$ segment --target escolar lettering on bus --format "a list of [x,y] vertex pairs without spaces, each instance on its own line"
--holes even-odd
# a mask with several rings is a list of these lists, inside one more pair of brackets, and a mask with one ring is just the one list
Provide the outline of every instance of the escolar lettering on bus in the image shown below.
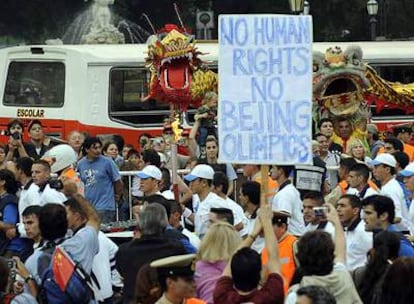
[[20,108],[18,109],[17,110],[17,117],[20,118],[24,118],[28,117],[33,118],[44,118],[44,109],[25,109]]

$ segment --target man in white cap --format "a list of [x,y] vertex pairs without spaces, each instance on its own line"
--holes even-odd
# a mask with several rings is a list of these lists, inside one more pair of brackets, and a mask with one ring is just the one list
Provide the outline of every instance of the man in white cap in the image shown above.
[[161,195],[161,192],[159,190],[159,184],[162,178],[162,174],[161,170],[157,167],[153,165],[148,165],[144,167],[142,171],[140,171],[136,174],[140,179],[140,189],[143,193],[145,197],[149,197],[148,196],[157,194]]
[[208,226],[210,209],[213,203],[216,208],[221,207],[226,208],[226,201],[211,191],[213,178],[215,172],[211,166],[204,164],[199,164],[193,168],[189,175],[184,176],[184,179],[190,183],[190,189],[195,195],[193,198],[193,205],[195,216],[194,221],[196,234],[201,238],[206,233]]
[[[413,162],[406,166],[404,170],[400,171],[400,175],[404,177],[404,183],[406,187],[406,188],[410,193],[414,194],[414,162]],[[409,219],[412,226],[414,226],[414,205],[413,203],[414,199],[410,202],[409,207]]]
[[410,232],[410,227],[408,219],[408,207],[405,199],[404,192],[401,186],[395,178],[396,170],[395,168],[397,164],[396,160],[393,155],[388,153],[379,154],[378,156],[368,164],[374,166],[373,174],[376,179],[380,182],[381,186],[380,194],[390,197],[393,201],[395,209],[395,217],[394,222],[397,229],[403,232]]
[[206,303],[203,301],[193,298],[195,293],[194,272],[193,264],[196,254],[187,254],[185,255],[172,256],[154,261],[150,265],[151,268],[155,268],[157,271],[159,283],[163,291],[163,296],[154,304],[175,304],[188,303],[186,304],[195,303]]

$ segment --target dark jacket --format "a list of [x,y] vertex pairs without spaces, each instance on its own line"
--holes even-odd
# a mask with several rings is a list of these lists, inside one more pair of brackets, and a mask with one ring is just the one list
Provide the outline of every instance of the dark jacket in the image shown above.
[[141,267],[146,264],[158,259],[174,255],[179,255],[187,253],[180,241],[170,239],[165,236],[154,236],[143,236],[139,239],[135,239],[127,243],[121,245],[116,255],[116,264],[118,270],[124,279],[124,299],[123,303],[134,303],[135,287],[137,274]]

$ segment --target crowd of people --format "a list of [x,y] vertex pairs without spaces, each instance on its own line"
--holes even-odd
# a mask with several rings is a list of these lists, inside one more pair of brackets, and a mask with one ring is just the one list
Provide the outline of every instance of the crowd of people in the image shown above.
[[[188,169],[189,173],[181,176],[171,171],[173,130],[167,125],[160,136],[142,134],[136,143],[127,143],[118,135],[105,140],[73,130],[65,141],[47,137],[43,131],[42,120],[33,120],[26,130],[31,141],[25,143],[25,126],[15,118],[7,126],[8,144],[0,147],[0,295],[3,303],[72,303],[75,296],[68,286],[73,282],[74,271],[62,281],[54,267],[66,254],[74,263],[73,269],[79,269],[86,275],[77,283],[88,287],[81,303],[312,303],[410,303],[414,297],[414,287],[407,278],[414,275],[414,147],[410,145],[412,130],[410,126],[398,126],[382,140],[375,125],[368,125],[365,132],[356,133],[348,120],[321,119],[312,143],[313,164],[271,165],[267,176],[262,175],[260,166],[251,164],[239,165],[218,163],[218,139],[210,110],[216,105],[215,96],[210,96],[208,107],[196,115],[196,122],[190,132],[182,132],[178,147],[178,169]],[[114,232],[108,236],[104,231],[118,220],[131,220],[135,220],[130,238],[121,239]],[[267,192],[261,202],[261,183],[267,183]],[[133,171],[131,182],[119,172]],[[56,297],[56,289],[63,294]]]

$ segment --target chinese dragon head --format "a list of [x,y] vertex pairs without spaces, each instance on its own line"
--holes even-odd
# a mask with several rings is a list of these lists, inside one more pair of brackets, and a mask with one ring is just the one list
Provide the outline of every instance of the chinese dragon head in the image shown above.
[[365,76],[366,70],[366,66],[362,61],[362,49],[356,45],[343,51],[338,47],[328,49],[325,54],[319,52],[315,52],[313,58],[313,87],[314,119],[319,120],[322,118],[334,118],[340,116],[346,116],[353,124],[362,119],[368,119],[369,113],[369,106],[365,99],[365,93],[370,84],[369,79]]
[[151,74],[149,86],[149,94],[146,99],[150,98],[168,103],[175,107],[184,110],[190,105],[199,106],[204,94],[208,91],[212,91],[217,92],[218,79],[217,74],[208,69],[199,57],[202,54],[197,49],[195,45],[194,37],[188,33],[186,29],[172,24],[168,24],[155,34],[150,36],[147,43],[148,47],[146,62]]
[[315,123],[322,118],[329,118],[334,119],[339,116],[347,117],[354,127],[362,121],[367,121],[370,116],[369,105],[375,104],[378,112],[384,107],[403,109],[407,114],[414,113],[414,83],[408,84],[403,84],[396,82],[390,82],[380,77],[372,67],[362,61],[363,54],[360,46],[349,46],[344,52],[340,47],[329,48],[325,54],[318,52],[314,52],[313,59],[313,89],[314,117]]

